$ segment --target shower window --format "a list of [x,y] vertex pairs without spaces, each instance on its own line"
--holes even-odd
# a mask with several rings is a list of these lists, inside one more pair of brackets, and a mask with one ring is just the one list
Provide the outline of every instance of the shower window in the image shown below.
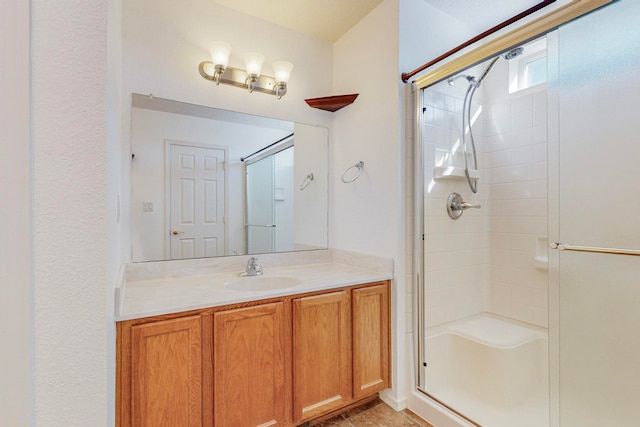
[[526,87],[531,87],[540,84],[545,83],[547,79],[547,59],[545,55],[543,57],[532,60],[526,64],[525,69],[525,81]]
[[547,50],[546,39],[543,38],[525,45],[525,53],[509,63],[509,92],[510,94],[527,89],[536,87],[547,82]]

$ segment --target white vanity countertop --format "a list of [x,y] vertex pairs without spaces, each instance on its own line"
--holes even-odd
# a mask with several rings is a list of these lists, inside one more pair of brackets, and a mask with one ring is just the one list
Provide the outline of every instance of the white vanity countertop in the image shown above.
[[[335,262],[323,262],[323,263],[265,267],[263,276],[238,278],[238,271],[229,271],[171,277],[152,278],[122,281],[116,294],[116,321],[127,320],[151,316],[270,298],[392,279],[393,275],[392,271],[376,271]],[[301,284],[292,287],[262,291],[241,291],[231,289],[224,284],[231,281],[236,283],[269,277],[297,278]]]

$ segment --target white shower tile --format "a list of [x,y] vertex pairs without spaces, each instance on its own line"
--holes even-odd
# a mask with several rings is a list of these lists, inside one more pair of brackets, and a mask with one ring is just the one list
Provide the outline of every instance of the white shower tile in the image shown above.
[[454,103],[454,110],[457,114],[461,114],[463,113],[463,109],[464,103],[463,99],[457,98],[455,98]]
[[533,308],[531,311],[532,317],[530,323],[544,328],[548,328],[549,324],[548,319],[548,310]]
[[445,308],[441,306],[442,307],[437,307],[429,309],[425,309],[425,325],[427,328],[438,325],[445,322],[446,320]]
[[517,319],[525,322],[532,323],[533,319],[533,310],[528,304],[513,300],[511,304],[512,310],[512,315]]
[[453,96],[449,95],[444,95],[444,109],[450,112],[455,112],[455,99]]
[[548,139],[547,127],[543,125],[538,125],[540,126],[534,126],[531,131],[532,136],[532,140],[534,144],[546,143]]
[[432,122],[435,126],[442,127],[446,127],[447,125],[446,111],[442,108],[435,107],[433,110],[433,122]]
[[506,186],[506,198],[510,199],[527,198],[532,197],[533,192],[531,182],[516,182],[512,183],[503,184]]
[[547,153],[548,148],[547,143],[542,143],[540,144],[535,144],[533,147],[533,161],[536,162],[547,162]]
[[492,263],[489,272],[488,277],[489,283],[491,286],[500,284],[504,286],[508,285],[511,281],[513,276],[513,272],[511,267],[499,266]]
[[530,145],[526,146],[511,149],[511,162],[516,165],[519,164],[531,163],[533,160],[533,147]]
[[423,127],[423,142],[427,144],[435,144],[437,137],[438,128],[435,125],[431,124],[425,124]]
[[495,214],[494,215],[499,218],[501,216],[509,216],[513,214],[513,207],[512,200],[492,200],[491,204],[492,203]]
[[525,274],[527,274],[526,270],[530,270],[533,266],[534,259],[534,255],[533,251],[511,251],[511,258],[512,266],[521,270],[516,277],[524,277]]
[[548,184],[546,180],[544,181],[534,181],[532,184],[532,190],[533,192],[532,197],[541,198],[545,198],[547,197],[548,189]]
[[490,292],[491,310],[496,313],[507,316],[509,316],[511,311],[511,289],[509,285],[503,285],[496,283],[489,284]]
[[434,120],[434,107],[430,105],[425,107],[424,108],[422,115],[422,122],[425,124],[433,124]]
[[532,296],[531,305],[535,308],[544,309],[548,309],[548,290],[545,286],[545,288],[532,288]]
[[439,109],[444,109],[445,107],[445,95],[441,92],[434,92],[433,97],[433,106]]
[[[474,135],[479,153],[478,159],[481,169],[480,192],[472,197],[464,181],[432,181],[429,171],[425,171],[428,195],[425,209],[427,238],[425,245],[428,254],[425,269],[425,287],[431,291],[427,321],[432,325],[484,310],[489,310],[521,320],[538,324],[546,322],[546,272],[534,269],[533,261],[537,235],[546,235],[547,222],[546,177],[547,106],[544,91],[527,95],[515,97],[493,104],[483,104],[483,110],[474,126]],[[436,162],[435,147],[449,149],[460,142],[462,99],[446,94],[439,94],[431,101],[441,109],[431,123],[439,124],[428,138],[430,153],[424,152],[428,162]],[[445,200],[451,191],[459,192],[469,203],[482,203],[483,209],[467,211],[458,222],[446,217]],[[413,246],[407,245],[406,252],[412,252]]]
[[510,146],[510,135],[507,131],[506,133],[502,133],[487,137],[486,140],[486,145],[485,152],[493,152],[497,151],[508,150]]
[[495,121],[498,132],[505,132],[510,130],[511,113],[508,99],[491,105],[490,109],[487,113],[487,119]]
[[531,181],[533,172],[532,173],[533,168],[531,164],[519,164],[521,165],[516,165],[511,168],[511,177],[513,181]]
[[535,239],[532,235],[522,234],[510,234],[508,241],[508,248],[515,251],[528,251],[533,255]]
[[547,91],[541,91],[533,94],[533,126],[544,126],[546,129],[547,119]]
[[423,93],[423,106],[433,106],[434,104],[434,92],[431,90],[424,90]]
[[519,130],[515,130],[509,133],[509,139],[510,147],[520,147],[524,146],[533,145],[533,135],[530,129],[521,129]]
[[446,236],[442,234],[430,234],[425,236],[424,247],[425,254],[429,254],[442,251],[446,238]]
[[511,102],[511,130],[515,130],[528,129],[532,127],[533,119],[533,104],[531,95],[526,95],[513,99]]
[[497,167],[506,166],[510,164],[511,160],[511,154],[510,150],[506,149],[504,150],[494,151],[486,154],[487,165],[485,166],[488,168],[493,168]]
[[503,250],[510,249],[509,239],[511,234],[505,233],[491,233],[489,236],[489,242],[490,240],[489,248],[497,250]]
[[533,289],[527,286],[512,286],[512,300],[524,304],[529,305],[533,298]]
[[535,180],[546,180],[547,178],[547,163],[545,162],[535,162],[537,163],[533,163],[533,168],[532,179]]
[[406,313],[405,316],[405,331],[406,333],[410,333],[414,331],[413,313]]

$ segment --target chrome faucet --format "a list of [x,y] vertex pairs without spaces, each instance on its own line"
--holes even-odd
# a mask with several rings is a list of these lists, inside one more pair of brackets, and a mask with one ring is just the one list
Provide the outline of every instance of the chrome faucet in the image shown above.
[[255,276],[262,275],[263,271],[262,266],[258,265],[256,261],[259,259],[255,257],[250,257],[247,263],[245,271],[239,274],[239,276]]

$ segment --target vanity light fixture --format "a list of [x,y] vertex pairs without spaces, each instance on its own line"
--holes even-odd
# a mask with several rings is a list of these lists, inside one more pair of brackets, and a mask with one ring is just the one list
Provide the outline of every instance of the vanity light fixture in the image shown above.
[[262,67],[266,58],[261,53],[246,53],[243,57],[246,70],[227,66],[232,46],[224,42],[217,41],[211,44],[211,61],[204,61],[199,64],[199,72],[203,78],[214,82],[218,85],[222,83],[246,89],[251,93],[255,91],[275,95],[279,99],[286,94],[289,79],[293,64],[287,61],[278,61],[272,64],[276,78],[262,75]]
[[251,52],[244,55],[243,59],[244,59],[246,70],[247,75],[246,82],[249,93],[252,93],[258,80],[260,76],[265,57],[260,54],[255,52]]
[[231,46],[227,43],[222,41],[216,41],[211,44],[211,49],[212,64],[214,64],[214,72],[213,77],[216,85],[219,85],[221,78],[225,71],[227,67],[230,55],[231,50]]

